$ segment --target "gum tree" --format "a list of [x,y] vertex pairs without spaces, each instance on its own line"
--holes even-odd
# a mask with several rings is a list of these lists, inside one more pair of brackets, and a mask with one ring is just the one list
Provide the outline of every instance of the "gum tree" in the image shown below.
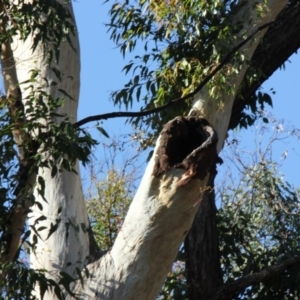
[[[1,245],[2,281],[3,287],[14,276],[22,243],[27,243],[30,253],[30,269],[15,291],[22,290],[28,283],[30,297],[49,299],[76,296],[81,299],[155,299],[182,243],[190,229],[196,214],[199,221],[208,212],[213,178],[228,128],[238,125],[249,125],[257,112],[257,103],[262,106],[270,101],[269,97],[261,94],[255,98],[253,94],[262,82],[299,47],[296,36],[298,7],[294,1],[271,0],[265,1],[213,1],[209,4],[204,1],[152,1],[114,3],[111,9],[111,35],[123,52],[133,50],[138,40],[143,41],[146,54],[140,57],[140,71],[125,88],[113,94],[116,104],[123,103],[127,106],[135,99],[140,100],[145,89],[143,112],[133,113],[129,112],[95,116],[76,122],[79,86],[80,56],[77,33],[70,1],[1,1],[1,57],[5,94],[1,101],[1,137],[3,142],[1,146],[1,204]],[[104,254],[96,248],[90,229],[81,187],[78,160],[85,163],[95,142],[82,128],[86,122],[121,116],[134,117],[134,125],[144,124],[153,128],[152,141],[161,129],[155,149],[122,227],[111,250]],[[188,252],[206,255],[214,253],[212,269],[204,268],[206,276],[199,277],[199,270],[190,268],[190,277],[202,284],[192,286],[194,299],[201,294],[214,299],[230,299],[232,291],[237,292],[254,283],[250,281],[229,288],[220,281],[214,215],[213,211],[200,227],[195,223],[188,240]],[[192,245],[196,241],[195,232],[202,236],[210,229],[211,238],[208,244]],[[274,31],[287,38],[287,43],[276,44],[270,37]],[[285,22],[292,17],[295,21],[291,30],[285,30]],[[254,116],[244,115],[243,110],[246,104],[252,108]],[[146,66],[152,59],[159,68],[152,70]],[[136,63],[131,61],[124,69],[128,72]],[[285,48],[289,41],[293,41],[292,47]],[[190,255],[190,263],[197,258]],[[62,284],[66,292],[59,291]],[[6,286],[6,294],[12,290]],[[204,251],[209,246],[214,250]],[[270,55],[261,56],[264,51]],[[149,54],[148,45],[153,49]],[[28,219],[28,231],[25,225]]]

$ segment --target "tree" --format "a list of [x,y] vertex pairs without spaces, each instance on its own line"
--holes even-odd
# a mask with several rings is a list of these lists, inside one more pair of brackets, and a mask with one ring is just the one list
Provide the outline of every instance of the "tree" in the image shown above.
[[[220,248],[223,274],[227,281],[228,285],[234,283],[233,279],[245,277],[245,285],[252,286],[239,294],[233,292],[230,299],[299,299],[299,283],[297,259],[299,248],[298,234],[299,230],[297,216],[298,216],[299,190],[287,183],[283,175],[279,170],[286,157],[286,151],[283,152],[281,159],[275,162],[274,146],[298,136],[299,130],[289,127],[282,122],[278,122],[274,117],[269,116],[270,124],[261,123],[256,128],[255,150],[250,153],[240,145],[236,135],[229,140],[230,144],[226,152],[229,158],[235,162],[230,168],[238,168],[240,177],[234,179],[227,175],[219,187],[219,193],[222,207],[218,210],[218,228],[220,240]],[[273,272],[281,265],[283,269],[279,278],[275,279]],[[292,261],[295,263],[288,268],[284,265]],[[263,140],[258,136],[264,134]],[[260,273],[264,278],[256,276]]]
[[[151,56],[160,67],[156,72],[142,67],[140,75],[136,75],[126,88],[115,94],[115,102],[129,105],[135,95],[138,101],[142,91],[140,79],[145,80],[147,94],[144,99],[147,111],[136,113],[118,113],[92,117],[76,122],[76,115],[79,85],[79,49],[71,3],[60,1],[37,1],[1,2],[1,57],[6,94],[3,99],[2,136],[7,141],[2,147],[2,157],[7,156],[9,160],[2,160],[3,178],[5,182],[2,188],[3,204],[1,262],[9,267],[15,260],[20,249],[19,244],[27,217],[31,233],[29,244],[31,268],[35,271],[32,283],[36,296],[52,299],[61,295],[57,284],[61,284],[70,294],[76,293],[80,299],[152,299],[156,297],[196,214],[196,220],[207,214],[203,227],[192,229],[189,240],[188,252],[203,252],[203,258],[213,252],[215,265],[210,269],[205,268],[207,284],[202,290],[191,286],[191,299],[200,294],[218,299],[218,293],[211,292],[222,285],[219,275],[218,256],[214,214],[210,191],[220,150],[225,140],[228,128],[239,124],[247,126],[253,119],[242,111],[247,104],[257,113],[256,103],[263,105],[271,100],[265,95],[253,96],[259,85],[299,47],[296,21],[290,34],[283,34],[289,16],[294,22],[299,11],[296,1],[271,0],[267,1],[216,1],[211,3],[183,1],[168,3],[161,1],[140,2],[135,8],[128,2],[112,5],[112,36],[123,51],[133,49],[138,38],[151,37],[154,44],[167,43],[167,48],[161,51],[156,46],[151,54],[141,57],[145,64]],[[86,162],[95,141],[81,128],[86,122],[120,116],[152,116],[142,121],[152,127],[155,135],[162,128],[162,122],[167,122],[157,140],[156,147],[122,227],[111,250],[103,255],[95,249],[90,231],[86,209],[82,193],[77,159]],[[200,248],[191,242],[196,232],[211,235],[206,244],[200,243]],[[295,43],[286,48],[272,39],[274,32]],[[181,114],[191,108],[189,117],[177,117],[170,121],[176,113]],[[189,269],[193,279],[200,271]],[[10,275],[6,266],[1,279]],[[236,284],[235,292],[246,287]],[[174,103],[182,103],[181,107],[174,109]],[[133,64],[124,67],[128,72]],[[47,280],[42,276],[47,269]],[[208,244],[212,250],[204,251]],[[221,296],[227,298],[224,289]],[[22,239],[27,240],[26,231]],[[73,281],[75,275],[79,280]],[[262,52],[270,55],[262,56]]]
[[[299,285],[298,268],[296,264],[289,268],[285,268],[286,264],[297,259],[299,248],[299,226],[298,222],[299,200],[299,191],[286,182],[283,176],[278,170],[283,163],[287,154],[285,149],[279,162],[274,161],[274,152],[276,144],[284,142],[285,146],[292,138],[299,138],[299,130],[276,120],[272,115],[266,115],[269,123],[255,122],[255,149],[246,148],[239,140],[238,134],[231,133],[226,142],[226,146],[222,154],[225,160],[217,182],[217,200],[222,205],[217,211],[218,237],[220,241],[220,260],[222,264],[222,277],[226,278],[227,285],[235,284],[234,280],[245,276],[243,285],[250,287],[239,293],[231,289],[231,297],[227,294],[226,299],[298,299],[300,290]],[[132,188],[132,169],[137,170],[131,164],[135,159],[125,160],[124,169],[118,171],[113,162],[116,156],[116,147],[123,150],[122,143],[113,142],[108,149],[109,155],[105,155],[106,159],[97,166],[91,165],[91,179],[93,188],[89,188],[88,207],[93,223],[92,228],[101,249],[110,249],[113,243],[127,212],[128,194]],[[181,247],[172,268],[157,299],[188,299],[187,288],[191,283],[187,281],[185,266],[186,259],[184,247]],[[273,273],[277,268],[284,270],[279,278],[274,278]],[[104,174],[106,178],[99,177],[99,173]],[[276,265],[277,261],[285,264]]]
[[[103,251],[109,251],[112,247],[117,235],[121,228],[129,207],[136,188],[136,182],[141,174],[137,171],[140,169],[136,162],[139,152],[136,143],[132,143],[131,139],[128,140],[128,136],[123,136],[116,138],[112,138],[109,143],[105,142],[101,142],[101,148],[103,148],[101,160],[97,162],[89,163],[90,172],[89,173],[89,187],[86,196],[88,213],[91,221],[91,227],[95,237],[95,241],[98,247]],[[121,169],[117,165],[116,158],[121,155],[122,159],[122,164]]]

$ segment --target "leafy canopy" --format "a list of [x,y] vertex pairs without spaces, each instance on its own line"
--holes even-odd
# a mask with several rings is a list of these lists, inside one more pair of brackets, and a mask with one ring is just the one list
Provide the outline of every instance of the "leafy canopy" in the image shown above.
[[[218,0],[210,1],[134,1],[114,2],[110,10],[111,21],[107,25],[112,39],[119,48],[123,56],[130,54],[130,57],[135,56],[123,68],[125,74],[132,72],[132,77],[123,88],[112,93],[112,99],[116,105],[123,105],[127,108],[131,107],[134,101],[142,101],[142,110],[153,108],[167,103],[172,100],[188,94],[196,89],[199,84],[221,63],[223,59],[232,49],[232,43],[242,29],[240,23],[232,24],[232,18],[242,5],[241,1]],[[238,74],[242,63],[250,63],[244,53],[237,51],[234,55],[230,63],[226,63],[222,69],[207,85],[211,96],[217,98],[220,93],[233,93],[232,89],[227,80],[229,74]],[[147,126],[156,136],[160,131],[163,123],[179,115],[187,115],[192,99],[188,100],[159,113],[148,117],[132,119],[131,123],[138,127]],[[252,115],[244,119],[240,125],[245,126],[252,124],[259,109],[255,103],[250,107]],[[262,109],[265,103],[271,104],[270,98],[263,95],[258,100]],[[253,69],[249,75],[249,81],[258,70]],[[261,13],[261,7],[254,7],[257,13]]]

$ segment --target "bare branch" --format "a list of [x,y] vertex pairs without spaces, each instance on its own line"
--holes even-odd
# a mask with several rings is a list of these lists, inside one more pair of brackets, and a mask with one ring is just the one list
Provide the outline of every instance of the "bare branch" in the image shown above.
[[246,288],[253,285],[263,282],[273,277],[275,277],[282,273],[286,270],[290,268],[295,267],[300,265],[300,256],[299,256],[286,260],[273,266],[268,267],[264,269],[259,272],[247,275],[233,282],[226,283],[219,288],[213,296],[207,300],[225,300],[232,299],[233,296],[241,292]]

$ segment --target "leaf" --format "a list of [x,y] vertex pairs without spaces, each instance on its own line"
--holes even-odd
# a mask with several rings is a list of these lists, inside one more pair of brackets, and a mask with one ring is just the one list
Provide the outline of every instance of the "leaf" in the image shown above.
[[76,272],[81,283],[81,286],[84,287],[84,281],[80,270],[77,266],[76,268]]
[[109,138],[109,136],[107,132],[106,132],[102,126],[98,125],[96,126],[98,127],[96,127],[99,132],[106,137]]
[[266,93],[265,93],[263,97],[264,102],[268,104],[272,107],[273,107],[272,99],[270,95]]
[[142,87],[138,87],[136,94],[137,100],[138,102],[140,100],[141,88]]
[[64,90],[62,89],[58,89],[58,91],[59,91],[66,96],[72,100],[74,100],[74,98]]
[[56,285],[54,289],[55,294],[59,300],[63,299],[60,287],[57,285]]
[[47,217],[43,215],[39,217],[35,220],[35,221],[33,225],[34,226],[40,222],[41,221],[43,221],[47,219]]
[[129,63],[128,65],[124,66],[125,67],[121,70],[124,71],[125,71],[125,75],[128,73],[133,65],[133,63]]
[[139,76],[137,75],[135,76],[133,82],[134,80],[134,85],[137,85],[139,82]]
[[21,244],[25,243],[23,242],[26,241],[26,239],[30,236],[31,232],[30,230],[27,230],[24,234],[22,238],[22,240]]
[[50,227],[48,235],[46,239],[47,241],[51,235],[57,230],[59,223],[60,225],[60,221],[61,220],[57,221],[57,223],[53,225],[53,223],[50,224]]
[[156,88],[155,83],[152,83],[150,87],[151,89],[151,91],[153,98],[156,94]]
[[269,122],[268,118],[264,117],[262,119],[264,123],[269,123]]
[[56,176],[58,169],[56,165],[53,165],[51,171],[51,177],[54,178]]

